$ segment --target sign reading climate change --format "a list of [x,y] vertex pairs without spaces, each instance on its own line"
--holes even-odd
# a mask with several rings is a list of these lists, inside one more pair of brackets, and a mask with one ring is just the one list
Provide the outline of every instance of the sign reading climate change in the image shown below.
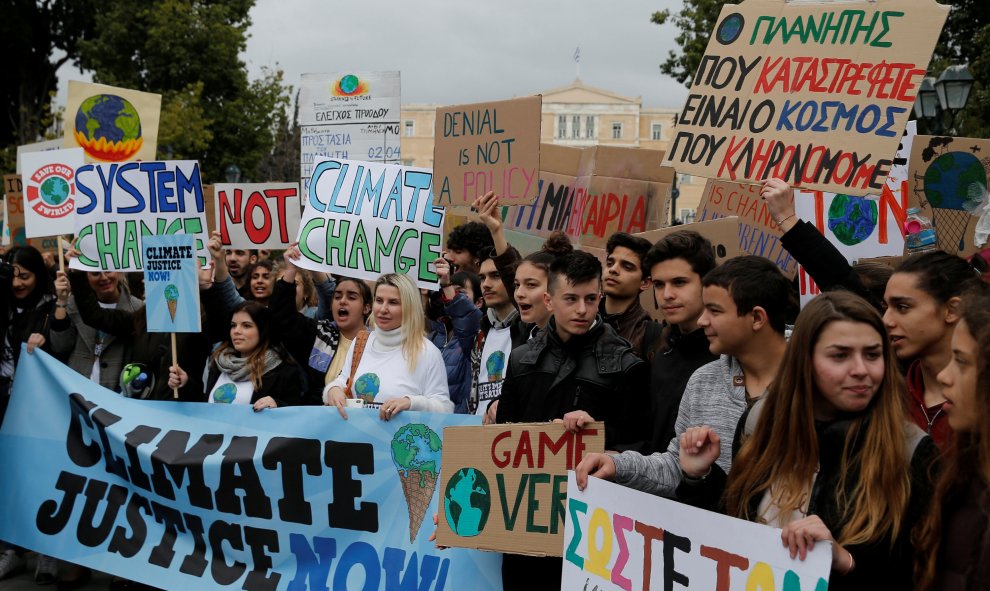
[[400,161],[400,73],[396,71],[377,72],[343,72],[323,74],[303,74],[300,92],[301,158],[301,175],[303,191],[307,190],[313,170],[319,160],[326,158],[346,159],[396,163]]
[[384,273],[408,274],[420,288],[436,289],[438,279],[430,264],[440,256],[444,210],[431,203],[432,174],[430,170],[377,163],[321,159],[314,169],[297,240],[303,256],[295,262],[298,266],[311,270],[330,272],[354,278],[374,280]]
[[585,491],[578,491],[573,471],[568,478],[567,515],[564,546],[562,590],[593,589],[624,590],[677,589],[713,591],[748,591],[752,590],[821,591],[827,588],[832,559],[831,544],[819,542],[804,561],[790,558],[788,549],[781,545],[781,530],[703,510],[590,477]]
[[91,382],[42,352],[22,355],[7,417],[0,434],[0,539],[78,564],[165,589],[276,591],[339,589],[438,591],[457,588],[469,580],[472,589],[500,590],[500,555],[464,550],[437,551],[430,537],[445,426],[477,424],[475,417],[404,412],[385,424],[376,411],[352,409],[344,421],[334,409],[288,408],[254,412],[250,406],[150,402],[122,397]]
[[75,225],[76,248],[82,253],[71,261],[71,268],[83,270],[143,271],[141,245],[143,236],[185,233],[196,237],[196,250],[201,266],[207,266],[209,254],[206,248],[206,224],[204,198],[198,161],[151,161],[120,164],[87,164],[76,170],[77,194]]
[[773,176],[794,186],[861,196],[881,190],[941,29],[950,8],[930,0],[880,0],[868,2],[786,2],[782,0],[746,0],[740,4],[725,4],[691,86],[690,94],[678,118],[678,131],[666,157],[678,172],[731,180],[763,181]]

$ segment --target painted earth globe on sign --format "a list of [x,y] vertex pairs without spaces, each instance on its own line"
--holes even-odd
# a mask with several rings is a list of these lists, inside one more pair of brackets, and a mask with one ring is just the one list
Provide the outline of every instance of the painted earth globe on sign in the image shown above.
[[65,202],[69,195],[69,186],[66,180],[60,177],[52,176],[42,182],[39,192],[42,199],[46,204],[53,206],[57,206]]
[[938,156],[924,173],[924,188],[925,196],[934,208],[974,211],[981,204],[987,193],[987,174],[981,162],[971,153],[960,151],[953,151]]
[[491,504],[491,493],[489,484],[484,474],[474,468],[467,467],[460,470],[451,477],[444,493],[444,510],[447,522],[452,531],[461,537],[471,537],[479,535],[484,528],[490,512]]
[[120,96],[108,94],[99,94],[88,98],[82,102],[76,114],[74,135],[77,142],[92,159],[115,162],[127,160],[135,155],[140,149],[143,143],[141,122],[138,112],[130,102]]
[[861,243],[872,235],[877,225],[878,217],[878,210],[877,203],[873,200],[861,197],[845,195],[836,195],[829,208],[828,215],[828,227],[842,244],[852,246]]

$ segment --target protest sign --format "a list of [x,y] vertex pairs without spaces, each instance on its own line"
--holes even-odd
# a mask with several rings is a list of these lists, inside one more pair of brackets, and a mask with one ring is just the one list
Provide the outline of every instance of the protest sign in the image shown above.
[[142,240],[143,252],[147,331],[152,332],[193,333],[201,331],[201,319],[199,301],[199,289],[195,256],[195,237],[185,234],[147,236]]
[[489,191],[494,191],[505,205],[532,204],[538,195],[537,184],[540,167],[540,150],[542,97],[538,95],[519,99],[445,107],[437,110],[435,125],[434,168],[436,179],[433,203],[442,206],[466,206]]
[[16,151],[16,168],[15,173],[22,176],[21,163],[21,156],[24,154],[62,149],[64,140],[60,138],[58,139],[48,140],[17,146]]
[[31,238],[43,236],[54,236],[74,233],[74,212],[76,192],[75,170],[84,164],[83,152],[81,148],[59,150],[23,153],[19,159],[23,182],[25,236]]
[[738,216],[740,220],[739,242],[741,251],[751,255],[762,256],[779,263],[781,270],[792,279],[797,270],[797,263],[791,257],[778,257],[783,248],[779,241],[783,233],[774,220],[765,201],[760,198],[760,185],[735,183],[723,181],[709,180],[696,212],[696,221],[700,222],[730,216]]
[[196,161],[153,161],[118,164],[87,164],[76,170],[77,194],[75,224],[76,248],[81,254],[71,260],[71,268],[83,270],[97,270],[142,271],[142,240],[144,236],[185,233],[196,237],[196,251],[203,267],[211,260],[207,249],[205,207],[199,165]]
[[947,252],[968,256],[986,246],[986,230],[982,236],[982,242],[976,236],[977,226],[981,216],[986,215],[988,203],[988,190],[990,174],[990,140],[973,138],[926,136],[916,136],[913,142],[909,166],[909,202],[911,207],[919,207],[922,215],[933,221],[938,241],[938,248]]
[[428,539],[437,507],[436,477],[445,470],[441,463],[444,426],[478,424],[478,417],[405,411],[386,423],[379,420],[377,411],[351,408],[346,421],[333,408],[280,408],[256,412],[248,405],[215,405],[176,402],[162,403],[126,398],[101,387],[40,351],[22,355],[0,441],[0,538],[38,552],[160,588],[210,590],[413,589],[440,591],[470,580],[471,589],[501,590],[500,556],[468,550],[438,551]]
[[32,246],[41,250],[54,250],[57,246],[57,240],[54,238],[42,239],[26,237],[24,202],[22,190],[22,183],[20,175],[12,174],[3,175],[4,202],[4,225],[3,246]]
[[161,95],[97,84],[69,80],[65,116],[65,132],[62,145],[67,148],[82,147],[87,162],[120,162],[132,160],[155,160],[161,107]]
[[386,164],[320,158],[314,170],[297,239],[303,256],[295,262],[300,268],[329,272],[355,278],[373,280],[386,273],[408,274],[420,288],[437,289],[438,279],[430,264],[440,256],[444,210],[430,203],[431,170]]
[[547,423],[493,425],[481,427],[448,427],[444,433],[444,456],[440,487],[445,502],[438,520],[437,541],[441,545],[499,551],[518,554],[561,556],[565,517],[563,501],[566,497],[567,470],[572,470],[586,454],[604,451],[604,424],[597,421],[576,434],[569,431],[561,424]]
[[759,182],[775,176],[802,188],[860,196],[879,191],[892,164],[892,158],[950,7],[931,0],[887,0],[842,2],[791,2],[783,0],[746,0],[740,4],[724,4],[678,120],[677,132],[666,157],[678,172],[721,179]]
[[301,212],[299,183],[268,183],[263,184],[218,184],[214,186],[214,205],[216,225],[221,235],[221,241],[224,246],[247,249],[286,249],[298,234]]
[[672,589],[674,584],[685,590],[728,591],[787,589],[822,590],[827,587],[832,561],[831,543],[818,542],[804,560],[790,557],[788,547],[781,545],[781,530],[703,510],[591,477],[585,490],[579,491],[573,472],[569,473],[562,589]]
[[401,162],[400,137],[400,73],[396,71],[344,73],[303,74],[300,91],[301,163],[302,190],[307,192],[312,171],[318,161],[328,158],[358,160],[387,163]]

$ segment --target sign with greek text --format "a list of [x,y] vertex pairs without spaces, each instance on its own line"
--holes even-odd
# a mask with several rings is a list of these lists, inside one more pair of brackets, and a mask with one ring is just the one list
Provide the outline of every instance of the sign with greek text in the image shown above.
[[856,196],[878,193],[893,163],[893,157],[949,8],[932,0],[887,0],[843,2],[786,2],[782,0],[746,0],[740,4],[724,5],[678,120],[677,132],[666,158],[678,172],[728,180],[759,182],[775,176],[802,188]]
[[384,423],[372,409],[350,409],[346,421],[332,408],[295,407],[253,411],[249,406],[147,401],[123,397],[99,386],[40,351],[22,355],[0,441],[0,539],[77,564],[164,589],[291,591],[310,589],[413,589],[431,591],[460,588],[469,580],[471,590],[501,590],[500,555],[467,550],[439,551],[428,539],[443,490],[438,487],[445,427],[478,424],[476,416],[404,412]]
[[74,233],[74,214],[76,187],[75,178],[75,170],[84,164],[83,152],[81,148],[23,153],[19,158],[24,184],[23,188],[25,233],[26,237],[54,236]]
[[239,249],[287,249],[298,233],[301,211],[299,183],[268,183],[264,184],[218,184],[214,186],[214,209],[216,217],[216,226],[220,231],[222,245]]
[[986,247],[990,219],[984,220],[982,232],[978,233],[977,228],[981,217],[988,216],[989,207],[988,188],[990,184],[990,140],[974,138],[927,136],[915,136],[910,161],[909,200],[912,207],[919,207],[921,214],[933,222],[938,242],[938,248],[947,252],[968,256]]
[[477,198],[492,190],[504,205],[531,204],[537,198],[539,177],[542,97],[538,95],[519,99],[445,107],[437,110],[435,126],[434,169],[437,180],[434,189],[434,203],[441,206],[469,206]]
[[591,477],[585,490],[578,491],[574,473],[569,472],[563,567],[562,589],[641,590],[681,589],[694,590],[740,591],[758,589],[826,589],[832,562],[831,544],[819,542],[804,560],[790,558],[789,551],[781,542],[781,530],[703,510]]
[[760,196],[761,185],[736,183],[721,181],[709,180],[696,212],[696,222],[702,222],[729,216],[737,216],[740,222],[739,241],[740,250],[747,254],[764,257],[776,263],[785,275],[792,279],[797,271],[797,263],[786,251],[780,243],[782,232],[774,220],[766,203]]
[[162,95],[97,84],[69,80],[65,116],[64,148],[83,148],[86,162],[121,162],[135,160],[156,160],[156,154]]
[[206,246],[206,229],[205,206],[199,164],[195,161],[150,161],[142,162],[87,164],[76,170],[77,194],[75,224],[76,248],[82,254],[71,259],[71,268],[82,270],[142,271],[142,240],[144,236],[185,233],[196,237],[196,252],[203,267],[210,259]]
[[201,321],[197,267],[195,256],[195,237],[185,234],[146,236],[143,240],[144,275],[147,328],[148,332],[198,333],[201,329]]
[[443,495],[443,508],[438,519],[437,540],[440,545],[541,556],[561,556],[564,530],[567,471],[573,469],[587,453],[604,452],[604,423],[597,422],[574,434],[558,423],[509,424],[478,427],[449,427],[444,432],[444,451],[440,490]]
[[430,170],[387,164],[329,159],[320,159],[314,169],[297,238],[303,256],[295,262],[301,268],[338,274],[353,278],[373,280],[386,273],[407,274],[420,288],[437,289],[437,277],[430,264],[440,256],[444,215],[443,208],[432,205],[430,198],[433,175]]
[[302,190],[307,192],[314,167],[318,161],[326,158],[358,160],[387,163],[401,163],[400,136],[400,71],[382,71],[378,72],[342,72],[319,74],[303,74],[300,91],[301,167]]

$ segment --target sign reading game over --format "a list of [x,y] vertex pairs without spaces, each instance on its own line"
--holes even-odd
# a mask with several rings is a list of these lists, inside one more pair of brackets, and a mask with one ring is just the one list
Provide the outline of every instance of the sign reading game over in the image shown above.
[[585,490],[579,492],[573,472],[569,474],[562,584],[564,590],[593,589],[619,591],[674,589],[716,591],[750,591],[754,590],[819,591],[827,589],[832,560],[831,543],[818,542],[803,561],[789,556],[787,547],[781,545],[781,530],[703,510],[591,477]]
[[433,175],[430,170],[385,164],[330,159],[319,161],[314,169],[297,241],[303,256],[295,262],[301,268],[338,274],[353,278],[376,280],[382,273],[408,274],[420,288],[437,289],[437,276],[429,265],[440,256],[444,213],[444,209],[431,204],[430,195]]
[[438,518],[437,541],[442,545],[533,555],[560,556],[563,548],[567,471],[572,470],[586,454],[604,451],[604,423],[596,422],[577,433],[569,432],[562,424],[546,423],[495,425],[480,427],[452,427],[444,430],[445,449],[440,484],[443,506]]
[[478,424],[479,417],[406,411],[384,423],[373,410],[351,409],[346,421],[333,408],[277,408],[256,412],[248,405],[154,402],[123,397],[92,382],[39,350],[32,355],[22,354],[0,443],[0,538],[48,555],[161,588],[206,591],[405,590],[438,591],[468,588],[479,591],[501,590],[500,555],[464,550],[439,551],[429,538],[441,493],[438,489],[445,426]]
[[741,4],[725,4],[678,120],[678,132],[667,155],[669,163],[682,173],[725,179],[758,182],[777,176],[793,186],[859,196],[881,190],[949,8],[932,0],[880,0],[868,2],[786,2],[782,0],[746,0]]
[[343,72],[320,74],[303,74],[300,93],[301,157],[301,175],[303,192],[307,191],[314,166],[320,159],[330,158],[399,163],[400,159],[400,73],[396,71],[377,72]]
[[81,254],[71,260],[71,268],[89,271],[95,270],[142,271],[142,240],[143,236],[185,233],[196,236],[196,252],[202,267],[210,260],[205,238],[206,223],[204,198],[198,161],[150,161],[119,164],[87,164],[76,170],[77,191],[75,224],[76,246]]
[[437,180],[434,192],[434,203],[443,206],[470,206],[475,199],[490,191],[498,195],[503,205],[531,204],[539,195],[540,146],[542,96],[538,96],[502,101],[445,107],[437,110],[435,126],[434,169]]

